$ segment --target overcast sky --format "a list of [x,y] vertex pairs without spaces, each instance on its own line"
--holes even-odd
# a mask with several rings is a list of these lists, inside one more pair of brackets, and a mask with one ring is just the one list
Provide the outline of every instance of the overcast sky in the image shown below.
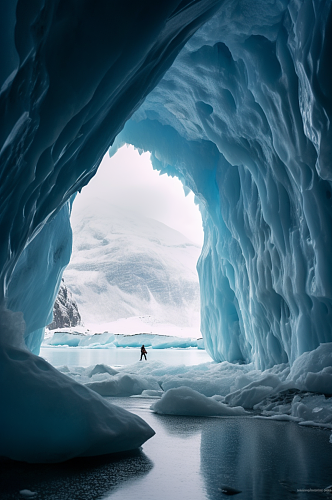
[[192,192],[185,198],[182,183],[176,178],[172,178],[166,175],[159,176],[159,172],[153,170],[150,160],[150,153],[145,153],[141,155],[132,147],[124,146],[111,158],[106,154],[95,176],[76,198],[73,207],[73,214],[81,210],[87,202],[96,197],[104,202],[112,204],[157,220],[179,231],[196,244],[203,245],[203,233],[200,213],[198,208],[194,203],[194,196]]

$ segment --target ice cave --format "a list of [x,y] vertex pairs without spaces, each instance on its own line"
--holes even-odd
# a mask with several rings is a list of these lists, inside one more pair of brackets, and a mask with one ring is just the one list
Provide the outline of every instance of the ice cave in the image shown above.
[[[95,455],[138,447],[154,433],[142,419],[105,403],[101,397],[57,371],[37,356],[45,327],[51,320],[53,304],[71,251],[70,207],[74,196],[94,176],[105,153],[114,154],[125,142],[151,154],[154,168],[179,178],[198,198],[203,219],[205,243],[198,264],[201,299],[201,328],[207,351],[216,362],[227,361],[241,366],[251,362],[261,371],[286,362],[292,366],[304,352],[320,350],[316,360],[324,374],[325,392],[332,393],[332,355],[328,345],[332,340],[332,176],[331,161],[332,73],[330,61],[332,50],[332,10],[330,0],[158,0],[126,1],[58,0],[6,0],[1,2],[0,101],[1,110],[0,319],[1,330],[0,455],[18,460],[56,462],[76,456]],[[112,425],[104,425],[104,415],[112,415]],[[53,420],[45,426],[45,418],[51,415]],[[74,414],[70,402],[77,401]]]

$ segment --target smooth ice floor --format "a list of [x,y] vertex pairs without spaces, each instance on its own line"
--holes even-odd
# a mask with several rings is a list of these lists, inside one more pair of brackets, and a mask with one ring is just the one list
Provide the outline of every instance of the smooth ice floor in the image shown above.
[[[94,364],[103,363],[114,367],[118,366],[129,365],[137,362],[140,358],[140,348],[124,348],[102,349],[85,349],[74,347],[41,347],[40,355],[55,367],[63,365],[72,366],[81,366],[86,367]],[[181,365],[181,364],[192,365],[209,362],[213,361],[205,350],[200,350],[195,348],[179,349],[148,349],[147,359],[150,361],[161,361],[168,364]]]
[[133,398],[109,398],[113,402],[142,416],[156,430],[156,436],[143,445],[143,450],[112,458],[82,459],[54,465],[29,465],[10,462],[2,463],[0,468],[1,500],[16,500],[25,498],[18,491],[27,489],[37,493],[34,498],[41,500],[196,500],[215,500],[226,498],[237,489],[240,493],[233,495],[237,500],[325,499],[332,497],[322,490],[332,484],[332,446],[329,442],[330,432],[319,429],[303,428],[293,423],[261,420],[250,417],[210,418],[175,417],[156,415],[149,410],[152,400]]

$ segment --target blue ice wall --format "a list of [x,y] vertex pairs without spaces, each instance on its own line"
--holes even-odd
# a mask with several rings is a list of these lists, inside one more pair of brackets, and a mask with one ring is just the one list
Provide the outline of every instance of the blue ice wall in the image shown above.
[[53,307],[61,282],[62,275],[65,268],[69,264],[72,248],[72,233],[70,222],[71,203],[69,200],[63,207],[55,218],[44,225],[42,229],[25,249],[17,262],[8,287],[7,308],[15,312],[22,312],[25,324],[24,341],[27,347],[35,354],[39,354],[40,345],[43,339],[45,326],[52,322],[53,312]]
[[[200,0],[196,2],[175,0],[131,2],[115,2],[87,0],[38,0],[33,2],[5,0],[0,5],[0,232],[0,310],[3,314],[2,326],[12,316],[6,312],[6,308],[23,313],[25,321],[25,339],[28,346],[37,353],[43,326],[47,323],[63,267],[68,259],[69,246],[68,211],[60,212],[72,195],[85,185],[95,173],[103,156],[127,119],[159,81],[187,40],[216,10],[221,2],[216,0]],[[30,309],[41,295],[38,311]]]
[[214,359],[244,362],[253,361],[261,368],[296,359],[302,353],[332,340],[332,237],[331,100],[332,95],[330,54],[332,50],[331,25],[331,1],[232,1],[224,2],[219,12],[192,37],[165,76],[126,125],[114,144],[111,154],[125,141],[143,150],[151,151],[154,168],[178,177],[197,195],[202,211],[205,241],[198,267],[200,279],[202,311],[202,331],[207,349]]
[[[228,0],[115,2],[40,0],[28,5],[24,0],[1,3],[0,98],[1,127],[0,137],[0,311],[9,305],[13,310],[24,313],[26,342],[37,353],[42,324],[46,322],[50,309],[33,318],[20,279],[33,255],[40,251],[45,257],[36,259],[41,268],[61,243],[42,230],[58,216],[62,207],[95,173],[102,157],[133,111],[137,111],[118,137],[115,148],[125,141],[152,152],[154,167],[179,177],[197,196],[202,209],[206,240],[198,266],[201,279],[202,331],[209,351],[216,360],[253,361],[261,368],[294,358],[331,338],[332,267],[330,263],[331,233],[331,63],[331,2],[322,0]],[[68,251],[64,250],[58,264],[45,280],[36,277],[32,288],[44,290],[47,304],[51,304]],[[174,65],[165,73],[182,49]]]
[[99,163],[128,118],[160,80],[186,42],[214,13],[221,0],[143,0],[139,1],[77,0],[1,0],[0,5],[0,332],[0,455],[21,461],[36,462],[56,462],[79,456],[92,456],[137,448],[154,434],[153,430],[138,417],[112,406],[92,392],[63,375],[46,362],[28,351],[38,352],[44,326],[48,323],[63,269],[69,259],[71,238],[68,200],[96,174]]

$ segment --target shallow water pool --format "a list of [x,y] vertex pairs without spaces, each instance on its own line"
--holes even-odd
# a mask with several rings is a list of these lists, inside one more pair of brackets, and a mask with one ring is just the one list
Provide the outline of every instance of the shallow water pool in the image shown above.
[[260,420],[250,417],[203,418],[162,416],[150,412],[151,400],[136,398],[108,398],[108,400],[141,416],[155,429],[156,435],[144,444],[141,451],[93,459],[77,459],[62,464],[42,465],[33,465],[11,462],[0,463],[1,500],[16,500],[24,497],[19,494],[19,490],[26,489],[35,492],[38,500],[218,500],[232,496],[238,500],[327,499],[332,497],[323,489],[332,484],[332,446],[329,442],[329,432],[320,429],[302,428],[295,423]]

